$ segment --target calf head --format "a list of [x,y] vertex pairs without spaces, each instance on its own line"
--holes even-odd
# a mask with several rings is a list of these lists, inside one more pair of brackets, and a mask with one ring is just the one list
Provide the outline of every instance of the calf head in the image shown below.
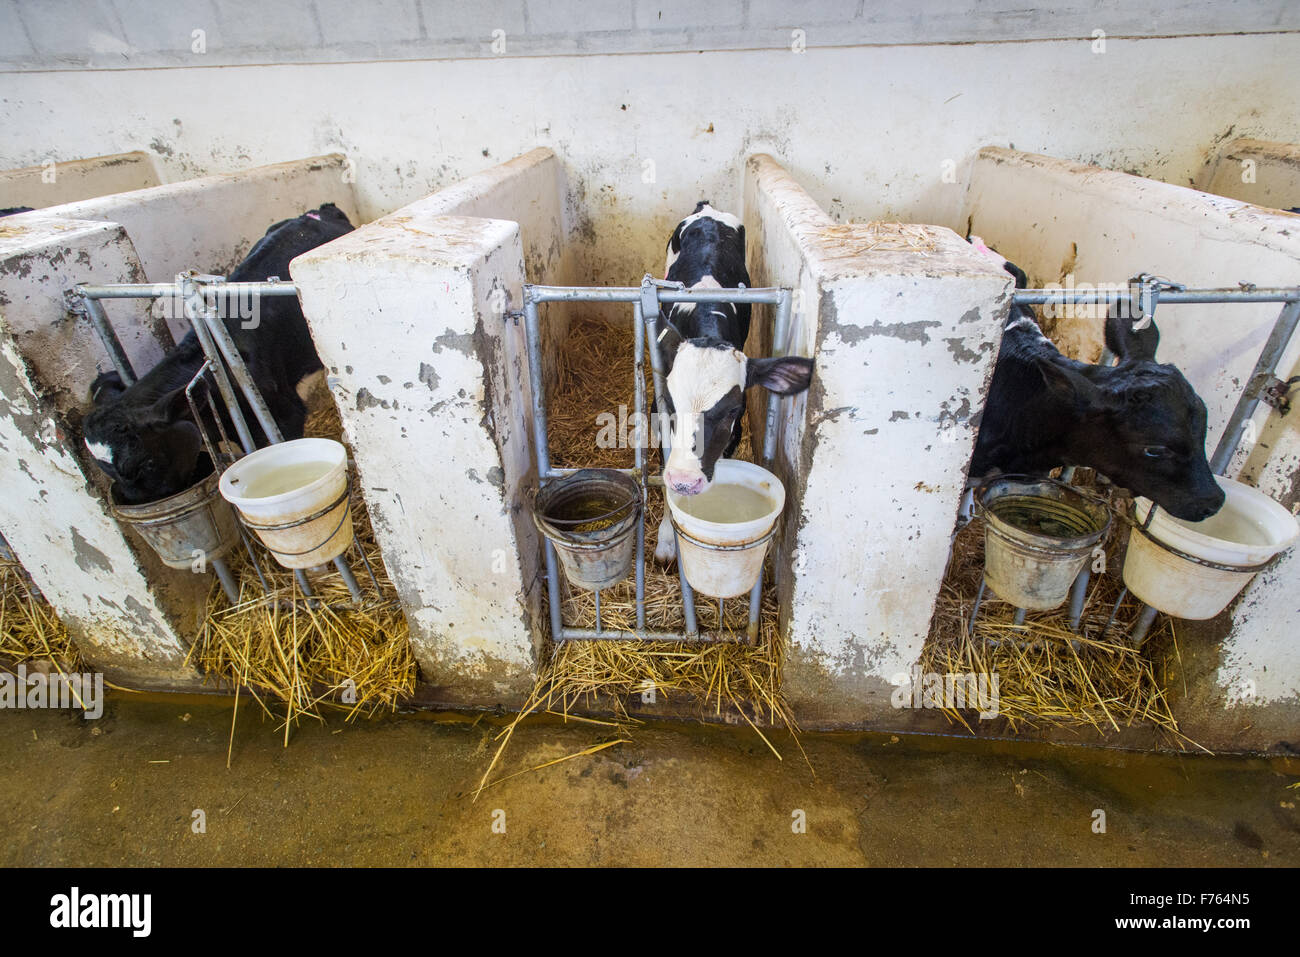
[[670,454],[664,472],[665,484],[678,494],[690,496],[704,491],[712,481],[716,464],[729,445],[745,407],[745,390],[756,385],[780,395],[793,395],[809,388],[814,361],[800,356],[752,359],[726,341],[708,338],[695,338],[679,341],[666,382],[674,414]]
[[1121,361],[1115,366],[1068,366],[1047,362],[1040,365],[1049,388],[1060,398],[1073,402],[1082,420],[1082,427],[1072,430],[1070,460],[1098,469],[1116,484],[1154,501],[1178,518],[1197,522],[1217,513],[1226,498],[1211,472],[1205,454],[1207,415],[1205,404],[1176,366],[1155,362],[1155,348],[1160,336],[1153,323],[1134,333],[1131,321],[1112,315],[1107,324],[1106,343]]
[[111,397],[106,404],[98,405],[82,421],[86,447],[99,466],[114,482],[118,498],[125,504],[141,504],[156,501],[186,490],[202,477],[202,467],[207,458],[203,451],[201,435],[191,416],[183,387],[165,395],[150,406],[124,408]]

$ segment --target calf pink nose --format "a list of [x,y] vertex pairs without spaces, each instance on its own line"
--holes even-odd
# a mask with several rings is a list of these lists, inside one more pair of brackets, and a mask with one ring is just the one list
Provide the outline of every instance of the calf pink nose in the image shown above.
[[664,475],[665,483],[677,494],[689,496],[698,494],[703,491],[707,481],[703,475],[698,473],[694,474],[672,470],[667,470]]

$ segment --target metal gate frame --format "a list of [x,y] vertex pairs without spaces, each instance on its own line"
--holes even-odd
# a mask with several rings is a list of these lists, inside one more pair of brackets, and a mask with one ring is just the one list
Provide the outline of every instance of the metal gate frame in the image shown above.
[[[222,458],[212,446],[193,401],[193,388],[210,372],[230,416],[244,454],[254,452],[257,447],[231,383],[232,376],[271,445],[286,441],[210,297],[249,296],[255,301],[264,296],[297,296],[296,284],[273,279],[263,282],[227,282],[224,277],[201,274],[191,271],[179,273],[174,283],[108,284],[102,285],[78,284],[72,293],[100,337],[117,372],[128,387],[138,379],[103,308],[102,299],[155,299],[168,297],[183,304],[184,313],[202,348],[206,359],[186,387],[186,394],[216,469]],[[356,607],[362,605],[362,592],[344,556],[332,559]],[[231,603],[238,604],[238,588],[224,559],[209,560]],[[239,532],[265,592],[270,591],[241,518]],[[294,576],[300,590],[312,606],[318,604],[304,571],[296,568]],[[354,534],[352,544],[356,546],[378,594],[379,586],[364,550]],[[218,428],[222,429],[220,415],[215,416]]]
[[[1279,303],[1283,305],[1209,461],[1211,471],[1218,476],[1226,473],[1244,432],[1261,401],[1277,407],[1292,383],[1277,380],[1277,368],[1300,322],[1300,287],[1261,287],[1245,282],[1234,288],[1191,288],[1145,272],[1130,280],[1126,289],[1015,289],[1010,300],[1019,305],[1105,304],[1109,307],[1121,303],[1128,305],[1130,318],[1136,316],[1135,329],[1150,323],[1158,304]],[[1069,602],[1070,628],[1077,632],[1092,570],[1086,564],[1071,590]],[[1128,637],[1135,647],[1142,643],[1159,611],[1144,603]],[[1101,637],[1106,635],[1127,592],[1126,586],[1116,601]],[[983,582],[969,622],[973,626],[984,592]],[[1110,365],[1115,357],[1104,347],[1099,364]],[[1015,624],[1024,622],[1024,609],[1016,609]],[[1153,502],[1146,521],[1149,525],[1157,509]]]
[[[574,472],[577,468],[556,468],[550,461],[539,310],[538,305],[550,302],[598,302],[631,304],[633,309],[634,349],[634,411],[638,423],[647,423],[645,438],[649,438],[644,371],[647,337],[654,381],[662,453],[666,461],[670,451],[670,431],[663,358],[654,331],[662,304],[687,303],[753,303],[775,305],[772,342],[775,356],[784,355],[788,345],[792,292],[784,288],[688,290],[680,283],[657,280],[647,273],[639,287],[585,287],[524,284],[523,293],[536,462],[539,486]],[[635,590],[636,626],[634,630],[604,630],[600,618],[600,592],[596,590],[596,628],[567,627],[562,620],[558,562],[553,544],[547,539],[544,546],[552,639],[557,642],[577,640],[667,640],[700,643],[736,640],[723,630],[723,600],[718,598],[718,628],[714,633],[699,630],[693,591],[682,571],[679,550],[678,573],[682,592],[685,632],[651,631],[646,628],[644,594],[645,562],[645,506],[650,485],[663,486],[662,476],[648,477],[643,443],[634,443],[634,468],[617,470],[632,476],[641,487],[642,509],[636,536]],[[781,397],[773,393],[768,396],[762,451],[762,465],[770,467],[776,451],[777,419]],[[745,637],[751,642],[757,638],[764,575],[762,571],[749,596],[749,618]]]

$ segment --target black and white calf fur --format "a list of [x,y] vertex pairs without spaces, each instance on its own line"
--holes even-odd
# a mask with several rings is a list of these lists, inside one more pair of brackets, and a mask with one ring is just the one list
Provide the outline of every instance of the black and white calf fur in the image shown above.
[[[743,353],[751,318],[751,305],[743,303],[676,303],[666,312],[661,309],[656,332],[666,366],[669,410],[673,415],[671,449],[664,471],[664,484],[677,494],[689,496],[703,492],[712,481],[718,458],[731,455],[742,439],[745,389],[757,385],[782,395],[797,394],[810,386],[814,360],[801,357],[751,359]],[[750,283],[745,264],[745,229],[736,216],[718,211],[705,200],[676,227],[667,245],[665,277],[691,290],[733,288]],[[657,538],[656,558],[667,563],[675,557],[675,543],[667,510]]]

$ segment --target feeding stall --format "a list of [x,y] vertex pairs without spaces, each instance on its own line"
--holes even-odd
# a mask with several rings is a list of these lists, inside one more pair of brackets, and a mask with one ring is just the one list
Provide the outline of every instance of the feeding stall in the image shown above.
[[[1097,642],[1130,675],[1120,685],[1147,689],[1113,714],[1099,708],[1099,725],[1118,730],[1117,718],[1159,716],[1158,724],[1192,731],[1201,742],[1240,741],[1221,702],[1276,707],[1300,687],[1293,645],[1284,638],[1282,622],[1292,620],[1287,580],[1295,575],[1292,556],[1272,560],[1296,538],[1292,485],[1299,459],[1293,425],[1284,416],[1286,385],[1300,360],[1300,344],[1293,336],[1300,313],[1300,240],[1293,229],[1294,217],[1178,187],[1046,157],[987,147],[975,158],[964,213],[972,230],[1046,288],[1016,291],[1017,302],[1044,307],[1043,328],[1066,354],[1085,361],[1111,361],[1101,344],[1102,319],[1109,304],[1122,304],[1137,321],[1159,309],[1159,360],[1179,366],[1208,407],[1210,463],[1222,478],[1229,499],[1221,514],[1198,527],[1172,518],[1143,499],[1120,509],[1132,531],[1120,574],[1121,539],[1101,561],[1082,626],[1082,588],[1071,620],[1057,624],[1041,619],[1012,637],[1020,642],[1047,627],[1070,648]],[[1211,626],[1213,638],[1192,650],[1208,660],[1183,681],[1218,687],[1215,707],[1171,710],[1152,666],[1187,657],[1187,627],[1151,629],[1157,608],[1185,619],[1216,616],[1246,584],[1246,592],[1228,611],[1231,621]],[[1041,660],[1036,669],[1061,686],[1061,675]],[[1204,701],[1205,691],[1195,688],[1184,700]],[[963,555],[957,555],[954,573],[960,578]],[[1145,658],[1135,647],[1148,637]],[[1172,647],[1177,631],[1184,644]]]
[[80,442],[79,423],[88,389],[95,376],[123,358],[141,369],[153,366],[172,345],[185,317],[151,311],[142,300],[120,302],[104,312],[120,334],[121,355],[113,355],[98,339],[91,316],[76,319],[69,293],[80,284],[138,283],[147,278],[171,276],[198,263],[226,269],[274,222],[334,197],[351,217],[356,209],[341,157],[325,157],[79,201],[8,219],[0,236],[0,251],[7,267],[0,281],[4,296],[4,393],[10,412],[0,420],[5,445],[16,466],[6,470],[0,529],[91,663],[127,686],[192,684],[199,676],[186,662],[190,639],[204,616],[209,591],[206,577],[168,567],[149,546],[114,520],[106,495],[107,485]]
[[17,208],[43,209],[73,202],[156,186],[161,183],[151,155],[137,151],[74,160],[52,161],[39,165],[0,171],[0,209]]

